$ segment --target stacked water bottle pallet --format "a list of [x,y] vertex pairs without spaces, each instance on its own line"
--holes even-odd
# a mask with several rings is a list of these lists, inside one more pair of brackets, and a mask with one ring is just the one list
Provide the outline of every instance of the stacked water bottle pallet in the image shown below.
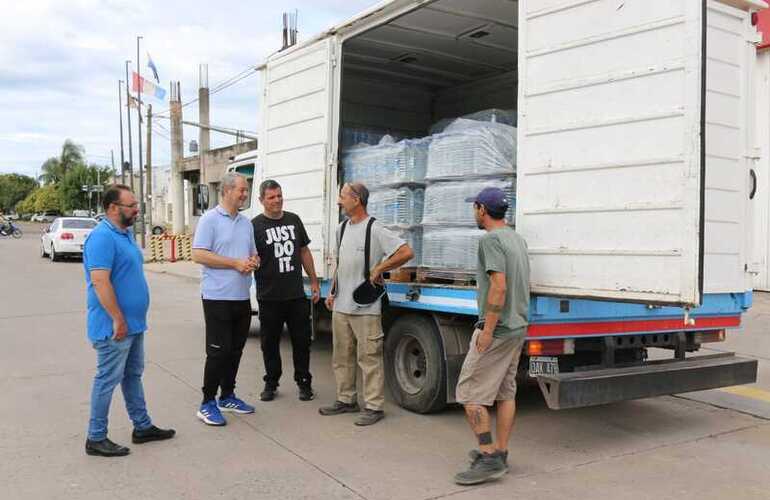
[[343,155],[343,166],[346,182],[362,182],[370,189],[370,196],[368,206],[368,212],[385,226],[396,231],[414,250],[416,257],[406,264],[406,268],[416,269],[421,259],[422,236],[421,226],[425,191],[424,181],[427,164],[428,147],[430,139],[410,139],[396,142],[389,136],[385,136],[376,146],[359,145],[348,150]]
[[[423,267],[417,279],[426,281],[473,282],[477,263],[478,241],[485,232],[477,227],[473,205],[465,200],[475,197],[485,187],[497,187],[506,192],[510,201],[509,209],[506,214],[507,222],[513,226],[515,211],[515,145],[516,129],[511,125],[495,121],[480,121],[476,119],[460,118],[450,123],[440,133],[433,135],[429,150],[426,174],[427,186],[425,196],[423,219]],[[496,120],[495,114],[489,113],[485,115]]]
[[[507,192],[512,203],[505,217],[510,225],[514,225],[515,203],[515,111],[488,110],[453,120],[443,120],[432,127],[433,135],[422,139],[406,139],[397,142],[386,134],[376,145],[358,144],[344,151],[342,159],[345,182],[363,182],[370,190],[369,213],[387,226],[397,231],[415,252],[415,258],[404,266],[408,271],[392,274],[390,279],[399,281],[448,282],[455,284],[471,284],[475,272],[478,241],[484,233],[477,228],[472,204],[465,201],[486,187],[495,186]],[[346,133],[352,137],[377,137],[351,132]]]

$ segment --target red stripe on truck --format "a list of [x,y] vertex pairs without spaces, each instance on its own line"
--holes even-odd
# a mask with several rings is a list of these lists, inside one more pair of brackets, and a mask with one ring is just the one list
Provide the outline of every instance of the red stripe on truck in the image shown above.
[[710,317],[692,318],[695,324],[685,325],[683,317],[664,319],[574,323],[542,324],[533,324],[529,326],[527,336],[531,338],[548,337],[579,336],[588,336],[631,333],[649,333],[663,331],[679,331],[713,329],[732,328],[740,326],[741,316],[724,316],[722,317]]

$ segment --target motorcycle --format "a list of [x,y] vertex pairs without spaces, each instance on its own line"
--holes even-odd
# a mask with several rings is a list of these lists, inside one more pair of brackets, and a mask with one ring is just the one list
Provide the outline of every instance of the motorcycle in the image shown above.
[[9,236],[18,239],[22,238],[23,234],[21,228],[16,225],[10,220],[7,224],[0,227],[0,236]]

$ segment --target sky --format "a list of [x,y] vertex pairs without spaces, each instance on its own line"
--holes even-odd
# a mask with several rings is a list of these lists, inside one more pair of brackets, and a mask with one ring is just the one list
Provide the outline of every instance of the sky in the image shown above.
[[[135,70],[137,34],[143,37],[140,48],[142,76],[151,77],[146,61],[148,51],[158,70],[162,88],[168,90],[170,80],[180,81],[182,102],[197,98],[199,64],[208,64],[210,88],[262,62],[281,45],[282,12],[298,9],[299,41],[305,40],[375,4],[378,0],[298,0],[294,2],[173,0],[166,2],[152,2],[144,0],[25,0],[5,4],[0,19],[0,173],[18,173],[35,176],[46,159],[58,155],[65,140],[70,139],[85,147],[87,161],[110,166],[111,149],[119,166],[120,150],[118,80],[125,80],[125,60],[132,60],[129,71]],[[250,131],[258,130],[258,74],[253,75],[210,97],[210,121],[214,125]],[[170,146],[167,131],[159,126],[153,136],[153,164],[160,166],[170,163]],[[212,148],[234,143],[233,136],[211,133]],[[145,97],[156,113],[168,109],[168,92],[164,101]],[[198,106],[194,103],[184,108],[184,120],[198,121]],[[198,137],[197,128],[185,126],[184,137],[186,154],[190,140]],[[136,116],[134,111],[132,127],[135,164],[138,153]],[[160,123],[168,130],[169,125],[166,119]]]

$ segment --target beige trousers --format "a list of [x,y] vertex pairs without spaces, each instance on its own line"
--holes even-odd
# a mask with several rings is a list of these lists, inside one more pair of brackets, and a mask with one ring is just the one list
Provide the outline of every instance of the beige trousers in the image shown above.
[[380,315],[355,315],[333,312],[332,320],[333,336],[333,350],[332,363],[336,382],[337,400],[350,404],[357,401],[356,377],[358,366],[361,370],[363,378],[362,382],[365,407],[372,410],[382,411],[384,404],[384,386],[383,333]]

